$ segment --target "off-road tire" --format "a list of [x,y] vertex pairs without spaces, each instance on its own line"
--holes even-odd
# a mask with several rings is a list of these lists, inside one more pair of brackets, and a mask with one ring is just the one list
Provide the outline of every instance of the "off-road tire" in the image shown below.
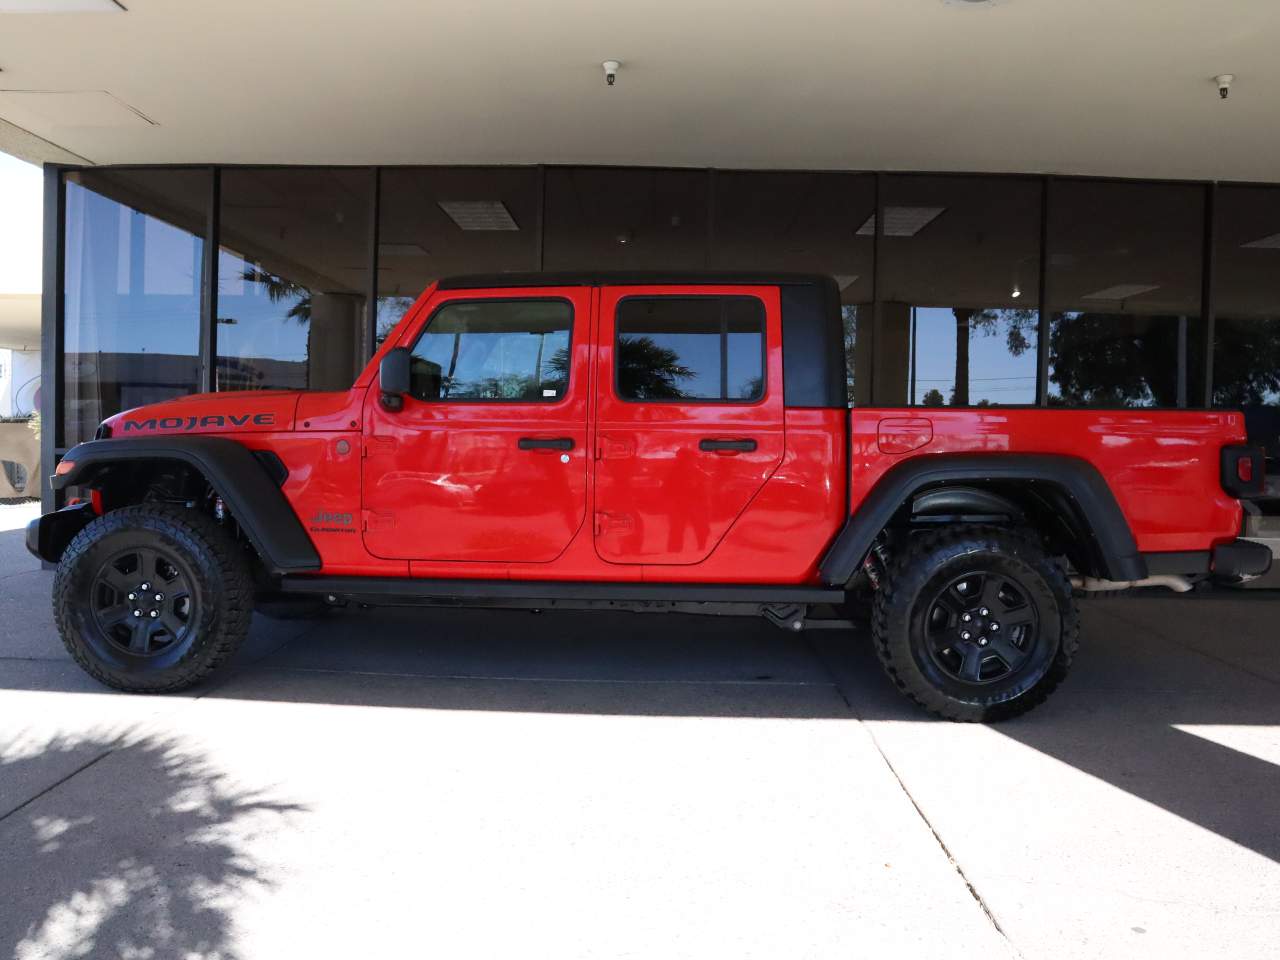
[[[1068,579],[1059,564],[1045,554],[1034,531],[977,525],[937,529],[904,539],[874,600],[871,626],[876,650],[888,675],[904,695],[941,718],[966,722],[994,722],[1017,716],[1042,703],[1064,679],[1079,647],[1079,621]],[[976,577],[994,576],[1011,585],[1034,610],[1035,625],[1021,667],[993,680],[968,681],[949,673],[942,657],[964,658],[952,649],[963,647],[978,658],[980,671],[993,661],[980,659],[989,651],[974,650],[961,640],[937,654],[938,641],[930,639],[964,626],[950,620],[945,609],[957,595],[947,592],[971,573]],[[1004,660],[994,658],[995,669],[1005,668]],[[942,603],[943,622],[938,624],[938,603]]]
[[[248,634],[254,595],[247,559],[234,539],[211,518],[196,511],[168,505],[145,504],[114,510],[93,521],[72,540],[58,565],[53,588],[54,619],[68,652],[87,673],[106,685],[125,692],[166,693],[182,690],[206,679],[234,654]],[[97,619],[95,592],[101,589],[101,574],[113,557],[144,549],[169,558],[184,570],[184,581],[193,598],[188,619],[163,651],[139,656],[122,649]]]

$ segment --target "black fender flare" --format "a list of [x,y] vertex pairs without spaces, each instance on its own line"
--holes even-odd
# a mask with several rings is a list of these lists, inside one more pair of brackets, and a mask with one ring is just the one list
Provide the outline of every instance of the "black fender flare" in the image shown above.
[[317,571],[321,566],[320,556],[293,509],[264,464],[247,447],[229,438],[214,436],[165,436],[91,440],[69,450],[62,461],[75,464],[64,473],[57,474],[50,480],[54,490],[88,484],[105,469],[122,462],[152,460],[182,462],[200,473],[224,502],[269,569],[277,574]]
[[1054,454],[996,454],[931,454],[903,461],[886,472],[850,517],[819,564],[820,581],[828,585],[847,585],[857,572],[877,536],[911,497],[923,489],[946,484],[993,482],[1041,485],[1063,495],[1073,514],[1072,525],[1087,536],[1090,554],[1102,578],[1120,581],[1143,580],[1148,574],[1146,562],[1140,553],[1126,519],[1105,479],[1091,463],[1076,457]]

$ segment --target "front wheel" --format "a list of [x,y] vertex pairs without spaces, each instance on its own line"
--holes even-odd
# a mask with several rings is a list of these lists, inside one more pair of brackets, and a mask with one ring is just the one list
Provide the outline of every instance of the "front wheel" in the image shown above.
[[905,695],[939,716],[956,721],[996,721],[1019,715],[1041,703],[1064,679],[1079,645],[1079,625],[1069,583],[1062,569],[1046,555],[1032,532],[974,525],[944,529],[911,537],[893,563],[874,601],[873,630],[877,651],[887,672]]
[[93,521],[72,540],[58,565],[53,591],[54,616],[65,646],[80,666],[102,683],[127,692],[171,692],[186,688],[207,677],[236,651],[247,635],[253,603],[252,583],[244,557],[235,541],[211,518],[192,510],[149,504],[115,510]]

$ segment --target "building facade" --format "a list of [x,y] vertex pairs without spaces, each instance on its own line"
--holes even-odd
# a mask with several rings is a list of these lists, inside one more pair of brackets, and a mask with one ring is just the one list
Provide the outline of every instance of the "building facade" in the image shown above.
[[1245,409],[1253,439],[1276,449],[1280,422],[1280,186],[1039,176],[544,166],[460,167],[61,167],[46,167],[46,424],[51,457],[92,436],[99,421],[125,408],[194,392],[254,389],[344,390],[421,290],[441,275],[533,270],[818,271],[836,276],[845,309],[849,402],[876,406],[1060,406]]
[[[844,304],[850,402],[892,406],[1084,405],[1096,407],[1244,408],[1255,441],[1280,447],[1280,125],[1275,124],[1280,6],[1258,0],[1085,0],[1061,5],[1028,0],[798,0],[786,5],[720,0],[589,6],[565,0],[518,8],[497,0],[422,5],[393,0],[323,5],[287,0],[180,4],[29,0],[0,12],[0,150],[44,165],[43,403],[46,466],[121,408],[201,390],[342,389],[429,281],[456,273],[542,270],[819,271],[836,276]],[[619,61],[612,85],[601,66]]]

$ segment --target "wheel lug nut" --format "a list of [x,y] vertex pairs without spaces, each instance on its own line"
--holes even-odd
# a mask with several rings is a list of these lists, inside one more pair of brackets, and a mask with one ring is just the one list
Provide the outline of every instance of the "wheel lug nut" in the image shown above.
[[987,638],[985,637],[979,637],[977,642],[979,646],[986,646],[988,642]]
[[987,616],[989,613],[989,609],[984,607],[979,611],[981,616]]
[[960,635],[962,639],[968,641],[971,637],[971,633],[968,631],[961,631]]
[[136,617],[141,617],[143,611],[136,609],[133,612],[133,616]]
[[136,601],[137,597],[136,593],[129,593],[127,598],[131,601]]
[[961,619],[965,622],[969,622],[973,619],[970,613],[964,613]]
[[993,631],[997,631],[1001,628],[998,622],[992,622],[990,625],[990,629]]
[[154,618],[158,618],[159,614],[158,610],[151,610],[149,616],[154,619]]
[[156,602],[162,602],[164,598],[164,595],[160,593],[156,593],[155,598]]
[[146,591],[150,589],[150,584],[146,582],[142,583],[140,588],[142,591]]

